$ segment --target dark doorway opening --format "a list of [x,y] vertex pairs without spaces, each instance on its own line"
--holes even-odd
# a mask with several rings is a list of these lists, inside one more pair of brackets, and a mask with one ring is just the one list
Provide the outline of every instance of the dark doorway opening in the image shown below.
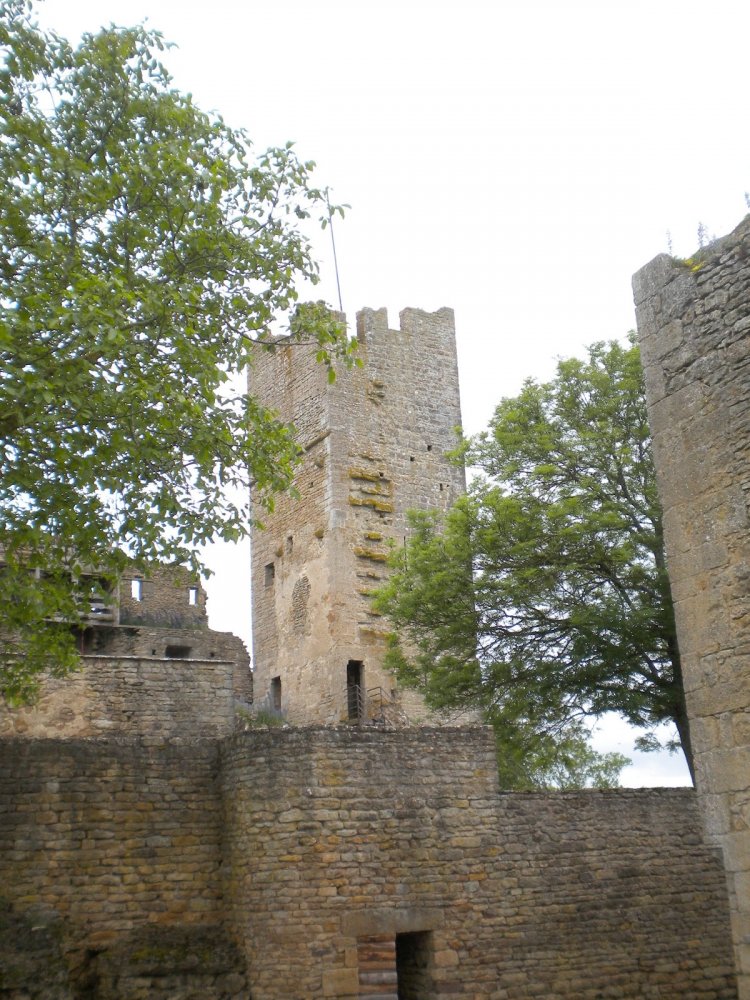
[[350,721],[360,721],[364,716],[364,700],[363,677],[364,669],[362,661],[350,660],[347,665],[347,703],[348,717]]
[[431,932],[410,932],[396,935],[396,958],[398,993],[398,1000],[431,1000],[436,996],[434,979],[432,974],[433,964],[433,945]]
[[191,652],[191,646],[175,645],[167,645],[165,651],[166,658],[185,659],[189,659]]

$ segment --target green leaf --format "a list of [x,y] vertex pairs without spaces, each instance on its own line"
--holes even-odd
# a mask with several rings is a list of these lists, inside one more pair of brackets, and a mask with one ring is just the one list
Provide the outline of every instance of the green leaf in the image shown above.
[[[23,116],[4,115],[0,170],[7,183],[0,204],[0,356],[0,434],[4,458],[0,472],[0,547],[6,558],[0,613],[14,633],[0,652],[0,684],[11,698],[31,697],[40,670],[66,670],[76,659],[69,628],[50,631],[49,619],[75,614],[70,602],[71,562],[114,574],[122,567],[123,552],[142,560],[197,562],[196,551],[214,536],[236,541],[251,530],[250,488],[256,511],[272,506],[274,493],[289,489],[300,452],[291,429],[253,398],[226,399],[227,373],[236,372],[251,359],[254,342],[283,320],[300,287],[317,279],[317,266],[302,225],[310,213],[330,210],[322,190],[312,185],[312,163],[298,159],[290,142],[256,156],[246,135],[228,128],[219,116],[206,114],[174,87],[159,59],[164,40],[144,27],[104,30],[84,36],[77,49],[38,28],[32,4],[0,0],[14,17],[0,17],[5,56],[0,81],[4,94],[23,94]],[[291,324],[293,341],[314,344],[328,372],[354,361],[345,328],[321,302],[301,307]],[[29,586],[29,565],[40,571],[40,580]],[[25,552],[26,564],[14,565],[12,553]]]
[[377,597],[377,608],[393,622],[397,642],[389,662],[402,682],[420,688],[433,708],[477,710],[496,727],[502,774],[511,785],[564,784],[565,761],[604,782],[614,760],[596,760],[584,754],[579,719],[615,712],[647,732],[662,722],[674,723],[690,763],[690,748],[671,596],[664,561],[661,523],[638,350],[632,343],[593,344],[586,359],[560,361],[556,378],[545,385],[528,380],[517,397],[500,401],[487,431],[464,443],[459,451],[477,471],[468,493],[438,522],[434,515],[412,512],[407,546],[393,557],[393,575]]

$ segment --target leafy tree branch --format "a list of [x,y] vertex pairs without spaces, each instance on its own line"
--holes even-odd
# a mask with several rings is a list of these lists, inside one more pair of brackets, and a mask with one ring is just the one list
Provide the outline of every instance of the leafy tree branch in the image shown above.
[[[297,305],[298,287],[318,280],[307,227],[330,219],[327,192],[313,184],[313,163],[299,159],[291,143],[256,154],[247,136],[197,108],[190,97],[175,90],[160,60],[165,44],[160,34],[138,27],[87,33],[77,47],[37,26],[30,0],[0,0],[0,172],[5,183],[0,212],[0,541],[3,565],[0,592],[0,686],[8,698],[31,697],[41,668],[64,672],[76,661],[69,626],[82,611],[75,581],[92,568],[114,579],[127,558],[186,563],[199,571],[198,548],[216,536],[236,540],[250,531],[249,487],[258,504],[271,506],[275,492],[289,487],[299,450],[292,430],[258,402],[232,386],[229,375],[247,367]],[[350,363],[355,346],[339,321],[319,303],[296,309],[291,337],[317,343],[319,360],[333,373],[336,362]]]
[[518,396],[500,401],[488,431],[463,444],[461,452],[478,472],[469,490],[439,523],[432,514],[412,513],[410,540],[394,557],[394,573],[378,598],[378,609],[389,616],[395,629],[389,662],[403,682],[420,687],[434,708],[476,708],[496,727],[499,742],[508,754],[507,782],[521,785],[547,773],[569,737],[576,743],[582,719],[614,711],[649,734],[661,723],[675,723],[689,765],[692,761],[669,582],[665,567],[662,533],[638,348],[614,343],[592,345],[587,358],[560,361],[555,379],[544,385],[529,379]]

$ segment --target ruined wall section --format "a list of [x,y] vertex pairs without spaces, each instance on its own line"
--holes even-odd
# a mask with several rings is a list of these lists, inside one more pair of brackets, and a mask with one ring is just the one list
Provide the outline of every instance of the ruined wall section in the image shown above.
[[[118,590],[119,624],[169,626],[182,629],[195,628],[207,628],[206,594],[198,579],[187,570],[181,567],[154,566],[147,572],[143,573],[127,570],[120,581]],[[137,596],[133,592],[132,581],[138,581]]]
[[[355,998],[365,993],[368,954],[396,955],[402,943],[416,950],[424,996],[506,1000],[559,997],[593,1000],[603,997],[735,998],[724,879],[718,854],[703,845],[694,792],[685,789],[537,794],[499,794],[492,734],[485,730],[417,727],[394,733],[341,729],[298,729],[242,734],[224,743],[222,773],[226,839],[226,897],[231,919],[245,945],[255,999],[266,1000],[292,996]],[[402,957],[398,981],[411,971]]]
[[661,254],[633,277],[659,488],[664,511],[664,529],[696,768],[697,784],[708,834],[722,848],[728,873],[737,964],[743,998],[750,995],[750,516],[750,217],[731,234],[685,262]]

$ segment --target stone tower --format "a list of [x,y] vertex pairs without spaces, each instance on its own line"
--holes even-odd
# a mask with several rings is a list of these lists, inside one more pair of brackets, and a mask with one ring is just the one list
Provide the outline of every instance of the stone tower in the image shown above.
[[331,386],[324,367],[314,361],[315,348],[282,346],[259,355],[249,378],[252,393],[295,425],[305,456],[296,479],[299,498],[283,497],[252,538],[252,572],[255,699],[283,712],[293,724],[331,723],[360,718],[383,700],[393,702],[413,722],[425,714],[420,697],[411,692],[396,692],[394,679],[383,667],[387,627],[372,608],[372,591],[384,580],[389,546],[402,544],[407,534],[406,513],[410,508],[445,510],[465,489],[464,472],[445,456],[457,444],[456,429],[461,422],[453,311],[447,308],[431,313],[409,308],[400,313],[400,330],[389,330],[386,310],[364,310],[357,315],[357,333],[363,367],[341,372]]
[[637,273],[633,282],[658,483],[664,514],[664,533],[696,772],[696,785],[709,838],[722,849],[727,873],[740,998],[750,1000],[750,219],[749,215],[733,232],[684,261],[661,254]]

